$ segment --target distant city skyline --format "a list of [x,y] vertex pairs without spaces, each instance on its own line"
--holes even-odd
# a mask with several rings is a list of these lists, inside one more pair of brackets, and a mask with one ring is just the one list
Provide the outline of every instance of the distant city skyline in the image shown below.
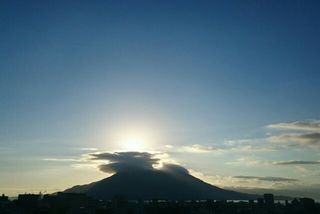
[[316,1],[201,1],[81,1],[0,1],[0,193],[13,196],[26,192],[58,192],[77,184],[84,184],[99,180],[111,174],[99,171],[99,165],[117,161],[108,159],[94,160],[90,157],[94,154],[137,151],[154,155],[163,163],[174,163],[188,169],[191,174],[219,187],[252,193],[270,192],[292,196],[306,196],[320,199],[320,111],[320,63],[319,59],[320,43],[320,4]]

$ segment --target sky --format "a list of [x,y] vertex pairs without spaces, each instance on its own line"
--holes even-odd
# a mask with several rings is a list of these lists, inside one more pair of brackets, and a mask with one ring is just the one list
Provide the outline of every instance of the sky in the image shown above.
[[96,161],[89,158],[94,154],[129,151],[147,152],[158,155],[163,162],[178,164],[189,170],[192,174],[214,185],[226,188],[250,192],[268,191],[282,194],[314,197],[320,199],[320,116],[320,60],[320,4],[316,1],[288,0],[180,1],[176,0],[150,1],[109,0],[79,1],[4,1],[0,3],[0,192],[12,196],[26,192],[51,192],[60,191],[77,184],[83,184],[98,180],[111,174],[100,172]]

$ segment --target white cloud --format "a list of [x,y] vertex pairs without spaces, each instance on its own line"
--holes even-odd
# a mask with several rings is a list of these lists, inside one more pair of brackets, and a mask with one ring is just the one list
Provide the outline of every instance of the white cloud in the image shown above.
[[286,131],[285,133],[275,134],[277,135],[272,135],[267,138],[267,141],[274,143],[293,143],[305,146],[309,146],[316,147],[320,146],[320,120],[307,120],[303,121],[297,121],[289,123],[285,123],[271,124],[267,126],[266,127],[270,129],[275,129],[279,131]]
[[266,127],[268,128],[283,130],[290,130],[307,131],[316,132],[320,132],[320,120],[307,120],[303,121],[298,121],[287,123],[283,123],[271,124]]
[[184,148],[187,152],[198,153],[214,152],[218,150],[217,148],[211,146],[207,146],[198,144],[196,144],[189,146],[185,146]]

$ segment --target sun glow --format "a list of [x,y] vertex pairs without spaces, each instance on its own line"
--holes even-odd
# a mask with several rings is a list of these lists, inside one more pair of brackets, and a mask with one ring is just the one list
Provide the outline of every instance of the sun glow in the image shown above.
[[125,139],[121,141],[120,142],[120,146],[123,150],[128,151],[139,151],[146,150],[147,146],[146,145],[146,141],[145,143],[144,139],[137,137],[129,137]]
[[158,137],[155,135],[154,130],[158,130],[151,124],[141,123],[133,121],[128,122],[124,123],[118,125],[113,132],[113,150],[119,151],[137,151],[141,152],[148,151],[152,151],[156,149]]

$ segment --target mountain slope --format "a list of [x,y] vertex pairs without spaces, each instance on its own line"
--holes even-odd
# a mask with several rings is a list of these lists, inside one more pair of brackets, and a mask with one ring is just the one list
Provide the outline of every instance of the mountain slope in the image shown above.
[[85,193],[97,199],[110,199],[115,195],[125,195],[130,199],[173,199],[177,200],[182,199],[186,200],[189,199],[249,199],[254,197],[254,196],[237,192],[222,189],[204,182],[201,180],[187,173],[179,172],[181,173],[174,173],[157,170],[135,170],[133,171],[119,172],[110,177],[104,179],[90,184],[79,186],[75,186],[69,189],[65,190],[65,192],[81,193]]

